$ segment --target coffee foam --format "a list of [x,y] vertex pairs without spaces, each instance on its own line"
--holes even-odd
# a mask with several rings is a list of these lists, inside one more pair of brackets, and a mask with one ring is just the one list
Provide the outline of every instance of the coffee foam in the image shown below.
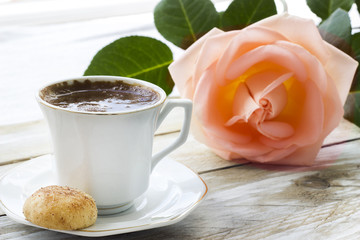
[[43,89],[40,94],[41,98],[50,104],[73,111],[88,112],[121,112],[143,108],[147,106],[152,105],[159,101],[160,97],[159,93],[146,86],[129,84],[119,80],[115,81],[94,81],[86,80],[84,81],[74,81],[70,83],[64,82],[51,85]]

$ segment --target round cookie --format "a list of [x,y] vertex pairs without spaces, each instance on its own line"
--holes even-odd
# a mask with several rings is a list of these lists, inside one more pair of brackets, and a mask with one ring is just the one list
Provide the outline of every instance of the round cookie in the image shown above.
[[25,202],[23,208],[23,212],[27,220],[35,224],[49,229],[68,230],[75,230],[88,227],[94,224],[97,218],[97,208],[94,199],[89,195],[79,190],[68,187],[56,186],[55,185],[41,188],[31,195]]

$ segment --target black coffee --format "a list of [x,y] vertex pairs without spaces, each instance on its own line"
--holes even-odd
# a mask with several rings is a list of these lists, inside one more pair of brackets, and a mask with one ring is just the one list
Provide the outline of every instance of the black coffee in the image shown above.
[[100,81],[92,82],[88,80],[82,82],[76,81],[70,84],[66,82],[52,85],[45,88],[41,91],[41,96],[43,100],[53,105],[71,110],[87,112],[118,112],[132,110],[142,108],[146,106],[152,105],[157,102],[160,98],[159,94],[153,90],[144,86],[128,84],[122,81]]

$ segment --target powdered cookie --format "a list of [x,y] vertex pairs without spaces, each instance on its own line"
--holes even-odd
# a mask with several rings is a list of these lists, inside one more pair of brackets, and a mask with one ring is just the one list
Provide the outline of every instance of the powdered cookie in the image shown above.
[[75,230],[87,227],[93,225],[97,218],[97,208],[94,199],[89,195],[79,190],[67,187],[57,186],[48,186],[38,190],[27,199],[23,207],[23,212],[27,220],[35,224],[46,228],[64,230]]

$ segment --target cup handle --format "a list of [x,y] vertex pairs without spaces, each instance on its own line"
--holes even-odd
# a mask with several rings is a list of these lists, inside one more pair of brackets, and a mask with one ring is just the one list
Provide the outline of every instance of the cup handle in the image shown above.
[[158,119],[156,126],[156,130],[159,127],[165,118],[173,109],[177,107],[181,107],[184,108],[184,119],[182,127],[179,135],[175,141],[164,149],[152,156],[152,162],[151,169],[153,170],[157,163],[163,158],[171,152],[183,144],[186,140],[188,136],[190,127],[192,111],[192,101],[187,99],[170,99],[163,108],[160,113]]

